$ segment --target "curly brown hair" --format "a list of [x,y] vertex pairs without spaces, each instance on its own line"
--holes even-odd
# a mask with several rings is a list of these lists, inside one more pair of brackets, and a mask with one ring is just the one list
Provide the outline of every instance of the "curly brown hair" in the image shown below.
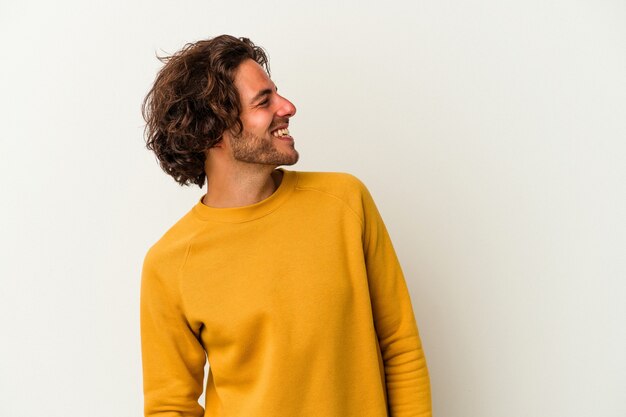
[[170,56],[157,57],[164,65],[158,73],[153,86],[143,101],[142,114],[146,122],[145,137],[147,148],[154,151],[162,169],[182,186],[195,184],[202,188],[206,179],[204,168],[206,151],[220,141],[224,130],[232,129],[237,134],[241,133],[243,127],[239,117],[241,108],[238,92],[234,84],[234,75],[238,66],[246,59],[254,60],[270,74],[268,57],[263,49],[244,37],[238,38],[228,35],[222,35],[217,37],[186,44],[181,50]]

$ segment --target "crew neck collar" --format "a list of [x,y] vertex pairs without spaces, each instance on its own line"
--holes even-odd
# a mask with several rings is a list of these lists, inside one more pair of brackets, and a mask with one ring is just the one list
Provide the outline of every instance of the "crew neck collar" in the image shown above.
[[289,171],[282,168],[278,168],[284,173],[280,184],[274,192],[268,197],[254,204],[240,207],[224,208],[217,208],[208,206],[203,203],[204,194],[192,209],[197,216],[204,220],[211,220],[220,222],[235,223],[239,223],[254,220],[262,217],[276,210],[288,197],[295,188],[297,180],[297,173],[294,171]]

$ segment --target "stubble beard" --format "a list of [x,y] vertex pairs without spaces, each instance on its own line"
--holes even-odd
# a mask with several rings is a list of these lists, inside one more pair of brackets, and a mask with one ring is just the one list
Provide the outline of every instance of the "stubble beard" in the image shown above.
[[231,145],[233,156],[236,160],[243,162],[268,165],[293,165],[299,160],[299,154],[291,144],[291,152],[287,153],[280,152],[275,146],[272,138],[261,137],[244,130],[241,134],[232,138]]

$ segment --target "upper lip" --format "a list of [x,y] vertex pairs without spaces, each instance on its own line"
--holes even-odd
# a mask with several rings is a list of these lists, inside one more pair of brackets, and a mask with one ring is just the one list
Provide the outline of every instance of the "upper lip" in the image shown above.
[[288,128],[288,122],[287,124],[283,124],[276,127],[269,132],[271,133],[275,132],[275,131],[280,129],[284,129]]

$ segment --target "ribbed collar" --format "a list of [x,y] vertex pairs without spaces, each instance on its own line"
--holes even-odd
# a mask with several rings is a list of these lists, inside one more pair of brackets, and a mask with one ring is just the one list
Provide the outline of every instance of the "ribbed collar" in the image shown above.
[[229,223],[242,223],[260,218],[276,210],[282,203],[286,201],[291,193],[295,188],[297,181],[297,172],[287,170],[280,168],[283,173],[283,177],[280,185],[269,197],[257,203],[247,206],[228,208],[218,208],[210,207],[201,202],[205,196],[203,195],[192,210],[195,214],[203,220],[210,220]]

